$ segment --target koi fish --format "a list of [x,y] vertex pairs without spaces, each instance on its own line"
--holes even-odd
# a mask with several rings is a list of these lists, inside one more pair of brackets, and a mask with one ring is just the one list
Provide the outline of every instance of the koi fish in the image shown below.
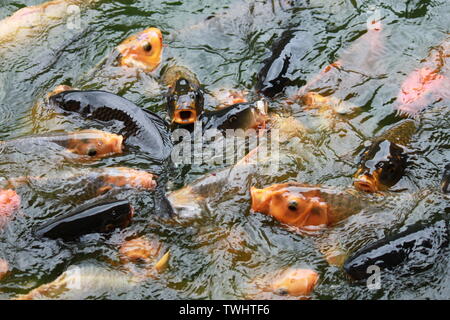
[[56,218],[35,229],[34,234],[38,237],[42,237],[54,239],[59,238],[66,240],[72,240],[86,234],[95,233],[106,233],[111,232],[117,228],[124,228],[129,225],[134,214],[134,210],[128,201],[123,200],[90,205],[86,208],[77,209],[69,213]]
[[347,217],[360,211],[363,207],[362,201],[354,195],[348,192],[344,192],[328,188],[311,186],[293,182],[290,183],[276,184],[263,189],[258,189],[251,186],[252,208],[253,212],[259,212],[273,217],[280,222],[292,226],[307,230],[311,227],[324,226],[329,226]]
[[401,115],[413,117],[421,111],[432,104],[445,99],[449,99],[450,82],[448,68],[446,65],[448,57],[450,57],[450,41],[446,40],[442,45],[432,51],[429,58],[424,60],[421,67],[415,70],[407,76],[402,85],[394,105],[395,110]]

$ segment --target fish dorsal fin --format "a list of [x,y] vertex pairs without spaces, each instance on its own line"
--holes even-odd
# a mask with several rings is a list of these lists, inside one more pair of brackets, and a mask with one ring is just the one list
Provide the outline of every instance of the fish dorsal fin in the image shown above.
[[391,142],[404,147],[408,146],[411,140],[417,129],[417,126],[415,121],[411,119],[406,119],[397,124],[386,131],[381,135],[374,139],[374,141],[387,140]]

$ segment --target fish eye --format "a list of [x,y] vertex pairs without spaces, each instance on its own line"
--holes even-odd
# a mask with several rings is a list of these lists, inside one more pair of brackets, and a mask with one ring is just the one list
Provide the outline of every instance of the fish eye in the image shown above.
[[292,200],[290,201],[289,201],[288,205],[288,209],[292,211],[296,211],[298,207],[298,202],[296,200]]
[[147,52],[150,52],[152,49],[152,45],[148,42],[143,45],[143,50]]
[[285,288],[280,288],[275,291],[276,294],[284,296],[288,294],[288,290]]
[[235,122],[237,120],[237,116],[233,115],[231,117],[230,115],[229,122]]
[[110,232],[110,231],[114,230],[114,225],[112,224],[107,224],[105,228],[106,232]]
[[87,155],[92,157],[97,155],[97,151],[94,149],[92,148],[88,150]]

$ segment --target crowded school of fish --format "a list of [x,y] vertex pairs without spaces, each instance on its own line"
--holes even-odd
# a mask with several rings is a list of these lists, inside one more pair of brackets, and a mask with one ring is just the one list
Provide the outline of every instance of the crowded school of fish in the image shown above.
[[[303,125],[293,117],[281,117],[270,105],[288,85],[298,80],[295,61],[303,58],[313,38],[302,31],[286,30],[274,44],[271,54],[262,64],[253,94],[232,92],[211,111],[205,109],[204,91],[195,73],[184,66],[173,65],[165,69],[159,80],[167,94],[167,119],[162,118],[113,92],[83,89],[91,79],[80,79],[69,85],[59,85],[44,98],[44,104],[32,106],[38,122],[41,114],[52,113],[96,121],[101,125],[111,121],[120,121],[120,128],[115,132],[102,131],[97,128],[62,133],[58,132],[29,136],[0,142],[0,153],[5,157],[23,149],[55,150],[72,161],[87,164],[136,149],[144,153],[163,170],[171,170],[171,154],[174,146],[171,131],[181,128],[194,132],[194,124],[201,123],[204,130],[215,129],[224,134],[227,129],[253,129],[256,135],[272,130],[280,130],[280,139],[289,140]],[[309,185],[307,181],[288,181],[259,188],[252,186],[249,191],[252,212],[271,216],[283,227],[306,236],[319,228],[328,228],[369,206],[372,196],[391,190],[404,176],[414,152],[408,145],[416,131],[421,112],[438,101],[450,101],[450,71],[447,63],[450,56],[450,39],[444,39],[431,52],[428,58],[406,77],[394,104],[398,121],[388,130],[373,138],[370,145],[364,147],[355,162],[359,168],[354,174],[353,185],[344,191],[326,186]],[[250,150],[246,156],[231,167],[213,172],[180,189],[166,194],[166,185],[155,173],[129,167],[94,168],[56,179],[83,178],[85,191],[86,204],[54,218],[28,231],[38,238],[61,239],[65,241],[75,241],[84,235],[94,233],[111,233],[129,226],[137,214],[129,201],[116,199],[114,195],[125,189],[148,190],[155,194],[155,214],[169,217],[198,215],[206,198],[218,196],[218,186],[240,184],[242,170],[255,165],[256,150]],[[371,243],[348,255],[328,251],[322,253],[327,261],[340,267],[350,282],[364,281],[370,276],[369,267],[375,265],[384,270],[395,270],[406,265],[415,265],[416,252],[432,255],[449,245],[448,221],[441,220],[431,224],[415,224],[404,231]],[[131,286],[157,276],[167,268],[170,262],[170,250],[162,250],[162,244],[141,237],[125,241],[119,249],[120,263],[129,273],[117,275],[93,268],[82,270],[81,277],[91,286],[100,287],[114,276],[116,285]],[[107,68],[132,69],[151,74],[164,60],[163,34],[157,27],[150,27],[121,42],[95,74],[108,73]],[[348,61],[340,59],[326,67],[284,102],[286,106],[297,102],[306,110],[315,110],[327,118],[351,113],[358,108],[321,90],[327,82],[340,77],[340,71]],[[291,297],[306,298],[320,282],[320,274],[314,270],[291,268],[278,275],[263,289],[274,294],[271,298]],[[5,228],[20,211],[21,201],[19,187],[31,181],[36,185],[45,184],[47,179],[36,176],[17,176],[0,181],[0,228]],[[18,36],[23,15],[44,15],[49,8],[63,11],[70,1],[55,0],[38,6],[22,9],[1,23],[0,42],[4,42]],[[70,268],[53,282],[36,288],[16,299],[54,298],[66,288],[74,274]],[[450,194],[450,164],[443,163],[440,190],[443,194]],[[374,21],[372,27],[359,40],[373,42],[383,30],[381,21]],[[8,262],[0,256],[0,281],[8,277],[10,270]],[[424,271],[433,261],[426,265],[408,271],[412,273]],[[134,268],[135,264],[145,265],[144,270]],[[366,200],[361,196],[355,194],[367,194]],[[354,81],[358,79],[340,79],[344,81]]]

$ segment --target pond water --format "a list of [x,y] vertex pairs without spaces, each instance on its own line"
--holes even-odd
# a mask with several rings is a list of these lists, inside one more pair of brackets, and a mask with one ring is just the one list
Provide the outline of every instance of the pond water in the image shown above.
[[[449,198],[439,192],[439,183],[444,167],[450,159],[450,105],[444,100],[431,105],[417,116],[418,129],[408,147],[414,152],[406,174],[392,190],[372,199],[383,204],[374,208],[370,207],[313,236],[294,232],[267,216],[251,213],[249,188],[291,181],[328,186],[342,190],[351,188],[360,149],[398,121],[393,106],[403,81],[429,56],[431,50],[446,39],[450,30],[450,4],[447,0],[371,1],[348,0],[260,1],[146,1],[97,1],[82,8],[76,26],[68,29],[66,19],[52,20],[22,39],[0,43],[0,141],[37,133],[93,127],[101,129],[100,124],[71,117],[37,121],[33,111],[45,95],[60,83],[70,84],[83,89],[102,89],[112,91],[162,116],[166,116],[164,91],[158,84],[159,76],[168,65],[179,64],[195,72],[206,92],[207,109],[215,108],[213,93],[222,90],[247,91],[254,96],[257,75],[277,38],[287,29],[300,30],[309,36],[307,57],[295,63],[297,79],[269,104],[272,113],[293,116],[306,127],[292,143],[282,145],[279,170],[273,175],[259,169],[236,182],[238,190],[226,186],[210,200],[200,216],[189,219],[168,219],[157,216],[152,193],[125,191],[118,197],[130,199],[137,212],[130,227],[107,236],[93,234],[75,242],[36,239],[31,231],[36,225],[82,204],[83,186],[72,179],[60,180],[62,175],[95,168],[122,166],[152,171],[166,178],[168,191],[178,189],[211,172],[217,171],[226,166],[208,164],[160,168],[146,158],[145,154],[131,153],[103,159],[94,163],[75,163],[64,158],[55,150],[28,150],[12,154],[0,154],[0,178],[9,178],[31,175],[49,178],[50,184],[30,184],[17,189],[22,201],[19,215],[0,234],[0,258],[8,261],[12,272],[0,282],[0,299],[9,299],[53,280],[72,265],[93,264],[107,270],[115,269],[109,261],[119,261],[118,249],[123,240],[139,236],[156,239],[171,253],[170,266],[164,273],[130,288],[77,293],[76,298],[106,299],[245,299],[259,294],[255,282],[288,267],[308,268],[318,272],[321,280],[311,295],[311,299],[448,299],[450,295],[449,250],[445,249],[431,269],[414,275],[382,274],[381,289],[372,290],[348,279],[342,269],[327,263],[319,248],[338,246],[348,252],[419,221],[432,223],[450,214]],[[97,78],[90,73],[123,39],[150,26],[162,29],[165,45],[162,66],[150,76],[141,79],[125,78],[113,74],[110,79]],[[282,102],[328,65],[339,59],[353,62],[355,69],[342,72],[328,92],[359,107],[351,116],[324,117],[319,111],[307,110],[297,103],[287,105]],[[382,29],[374,49],[360,43],[373,16],[381,19]],[[39,4],[39,0],[0,0],[0,20],[7,17],[22,7]]]

